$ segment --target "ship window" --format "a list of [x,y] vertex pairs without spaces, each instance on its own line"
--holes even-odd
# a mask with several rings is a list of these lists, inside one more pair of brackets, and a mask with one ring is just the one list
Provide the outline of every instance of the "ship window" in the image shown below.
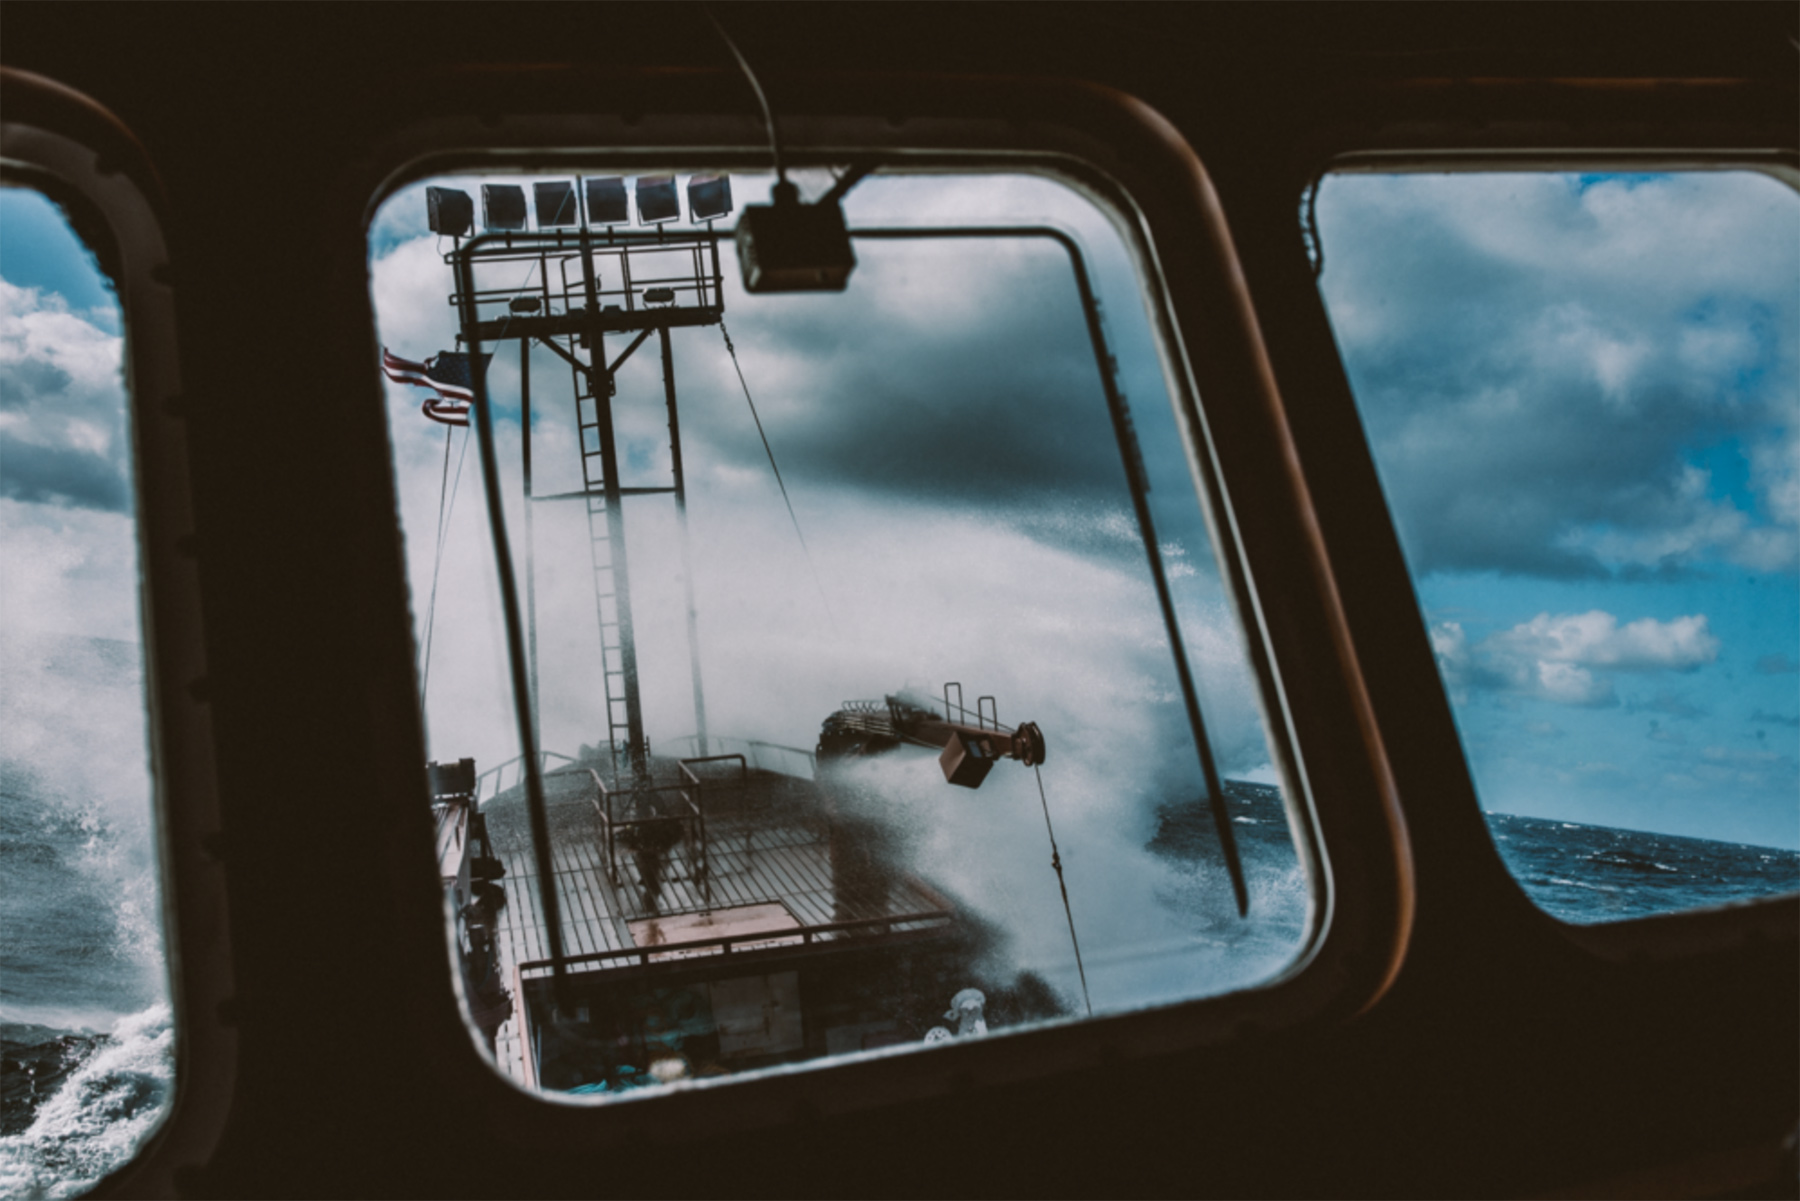
[[[803,1062],[913,1048],[1213,995],[1266,982],[1292,964],[1314,931],[1315,905],[1234,602],[1217,564],[1129,249],[1102,209],[1063,182],[1028,174],[876,174],[845,197],[856,262],[845,291],[746,295],[729,227],[682,213],[577,212],[571,224],[484,235],[440,214],[471,211],[486,178],[440,177],[390,195],[370,229],[371,272],[412,598],[441,872],[469,1018],[503,1070],[528,1086],[600,1097]],[[470,395],[479,379],[491,400],[500,497],[521,613],[518,663],[542,766],[548,846],[534,841],[503,610]],[[723,204],[768,204],[768,175],[732,174]],[[832,187],[830,172],[798,172],[809,196]],[[589,204],[614,167],[579,176]]]
[[167,1112],[174,1076],[173,1037],[149,764],[131,432],[122,367],[122,314],[117,295],[57,205],[35,189],[0,187],[0,1058],[0,1191],[9,1196],[67,1196],[83,1191],[129,1160]]
[[1799,887],[1800,593],[1796,573],[1800,544],[1800,228],[1794,190],[1759,172],[1330,174],[1315,197],[1324,296],[1491,832],[1511,872],[1539,906],[1565,921],[1592,924],[1790,892]]

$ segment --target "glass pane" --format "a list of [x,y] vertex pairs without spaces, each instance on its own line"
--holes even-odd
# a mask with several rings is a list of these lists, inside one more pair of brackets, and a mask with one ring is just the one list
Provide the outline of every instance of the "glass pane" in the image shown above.
[[36,192],[0,189],[0,1056],[0,1195],[65,1197],[84,1190],[127,1161],[166,1111],[173,1080],[172,1030],[151,803],[130,441],[121,366],[121,316],[116,297],[56,207]]
[[[1069,251],[1042,235],[860,239],[846,292],[746,295],[729,232],[678,218],[654,233],[628,219],[646,193],[591,177],[576,182],[595,228],[591,294],[578,234],[538,219],[472,261],[480,327],[463,328],[451,303],[461,218],[520,223],[519,204],[571,194],[549,178],[441,179],[392,196],[371,231],[372,272],[409,563],[443,864],[472,1012],[504,1071],[542,1088],[598,1094],[926,1042],[1214,994],[1267,980],[1298,954],[1312,904],[1271,760],[1244,643],[1207,537],[1127,250],[1102,213],[1063,185],[1029,176],[876,177],[861,182],[845,202],[852,228],[1051,224],[1071,232],[1094,278],[1108,346],[1137,426],[1156,534],[1248,881],[1249,917],[1239,916]],[[548,921],[540,903],[477,453],[460,419],[470,331],[481,333],[512,552],[530,625],[568,995],[556,997]],[[767,202],[767,176],[731,176],[735,203]],[[695,198],[678,174],[677,206]]]
[[1800,197],[1778,181],[1750,172],[1646,174],[1330,175],[1316,198],[1326,303],[1421,601],[1490,828],[1510,869],[1540,906],[1570,922],[1600,922],[1792,891],[1800,884],[1800,686],[1800,595],[1795,568],[1800,541],[1800,324]]

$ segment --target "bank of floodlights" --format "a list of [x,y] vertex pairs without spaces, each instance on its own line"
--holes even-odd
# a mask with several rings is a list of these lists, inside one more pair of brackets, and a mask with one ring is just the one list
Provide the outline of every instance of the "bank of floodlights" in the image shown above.
[[[683,219],[675,175],[639,176],[629,190],[623,177],[596,177],[538,182],[531,185],[537,230],[577,227],[584,223],[580,200],[585,199],[585,224],[596,227],[610,227],[632,223],[632,192],[635,196],[637,224],[653,227]],[[474,204],[469,194],[459,189],[433,186],[426,189],[429,229],[436,235],[467,237],[474,231]],[[482,184],[481,188],[483,228],[490,231],[519,232],[527,230],[528,207],[524,188],[517,184]],[[734,210],[730,178],[725,174],[693,175],[687,182],[689,221],[710,222],[730,215]]]

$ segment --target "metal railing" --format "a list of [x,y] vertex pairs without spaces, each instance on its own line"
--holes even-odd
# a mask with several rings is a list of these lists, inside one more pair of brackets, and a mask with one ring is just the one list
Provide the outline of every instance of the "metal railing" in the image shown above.
[[[709,749],[723,748],[742,757],[750,768],[805,780],[816,779],[816,754],[801,748],[761,740],[732,738],[709,734],[707,744]],[[673,740],[676,745],[698,752],[699,741],[695,734]],[[704,758],[719,758],[721,755],[701,756],[686,757],[683,762],[697,762]]]
[[[482,773],[477,777],[474,794],[478,806],[511,789],[519,786],[523,781],[525,756],[519,755]],[[550,751],[540,751],[538,757],[540,774],[546,774],[551,759],[574,765],[575,759]],[[510,771],[512,781],[507,783],[507,775]]]
[[821,943],[844,941],[866,934],[887,938],[933,934],[953,924],[956,916],[953,910],[939,909],[906,914],[717,936],[713,938],[631,947],[567,957],[526,961],[516,966],[521,982],[541,978],[559,966],[597,965],[601,967],[646,966],[659,957],[695,958],[711,954],[726,956],[734,953],[734,948],[745,946],[753,950],[776,949],[784,947],[811,947]]
[[[620,832],[668,823],[678,824],[692,879],[699,884],[705,904],[711,905],[710,868],[705,817],[700,802],[700,790],[683,783],[664,785],[637,784],[627,790],[609,789],[600,775],[591,769],[584,769],[596,785],[597,795],[590,800],[601,823],[608,878],[615,887],[621,885],[617,851]],[[621,817],[615,811],[616,800],[622,796],[636,810],[657,808],[660,797],[673,796],[686,812]]]

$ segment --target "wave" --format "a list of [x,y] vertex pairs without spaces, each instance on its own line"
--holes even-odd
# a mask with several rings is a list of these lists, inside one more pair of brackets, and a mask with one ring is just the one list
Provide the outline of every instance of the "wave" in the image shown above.
[[174,1086],[174,1033],[170,1006],[160,1003],[119,1020],[109,1035],[99,1040],[36,1111],[28,1127],[18,1134],[0,1137],[0,1196],[19,1198],[69,1198],[91,1189],[108,1173],[123,1165],[167,1113]]

